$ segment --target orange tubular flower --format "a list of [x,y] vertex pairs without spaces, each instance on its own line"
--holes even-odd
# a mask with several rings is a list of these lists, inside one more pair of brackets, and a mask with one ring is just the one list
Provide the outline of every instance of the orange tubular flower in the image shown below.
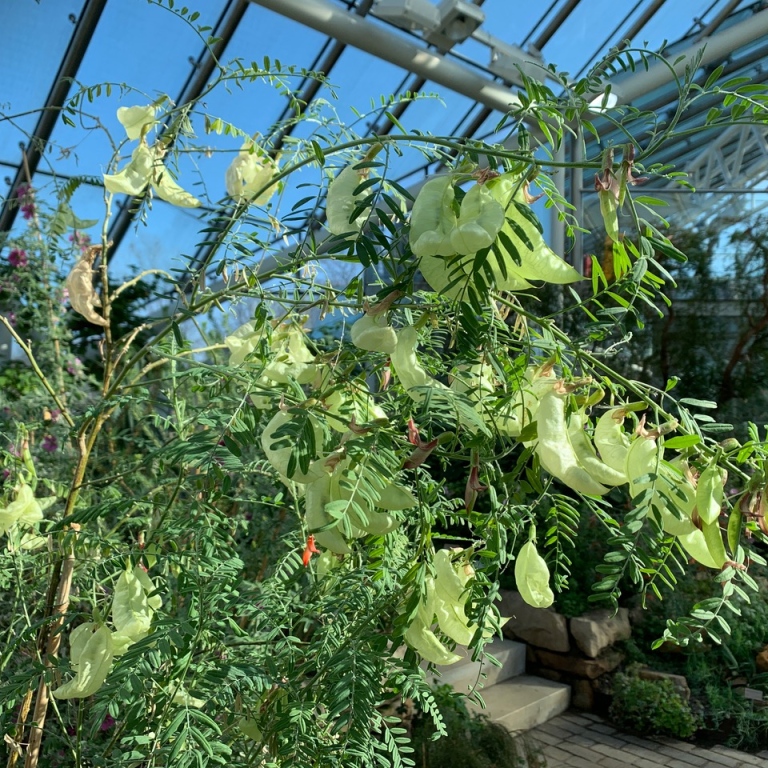
[[312,554],[320,554],[320,552],[317,548],[315,544],[315,538],[313,535],[309,535],[307,539],[306,545],[302,556],[302,560],[304,567],[308,567],[311,559]]

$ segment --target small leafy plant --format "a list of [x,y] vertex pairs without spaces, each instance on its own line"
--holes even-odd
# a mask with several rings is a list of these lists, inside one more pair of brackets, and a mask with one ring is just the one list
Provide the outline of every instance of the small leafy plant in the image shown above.
[[670,680],[645,680],[634,674],[629,672],[616,674],[613,681],[613,698],[609,712],[611,720],[625,730],[639,734],[648,734],[669,736],[681,739],[687,739],[694,735],[699,726],[699,720]]

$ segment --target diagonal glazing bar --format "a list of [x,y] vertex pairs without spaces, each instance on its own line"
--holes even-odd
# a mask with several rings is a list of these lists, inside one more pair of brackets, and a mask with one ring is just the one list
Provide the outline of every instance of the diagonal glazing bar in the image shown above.
[[563,23],[578,5],[581,0],[566,0],[563,6],[547,26],[536,38],[532,43],[533,48],[540,51],[549,41],[560,28]]
[[[178,105],[186,104],[200,95],[211,77],[219,59],[235,32],[248,7],[248,0],[229,0],[220,17],[213,34],[218,40],[211,49],[205,48],[198,57],[189,76],[176,101]],[[117,249],[130,228],[136,214],[135,198],[130,197],[125,200],[113,220],[109,230],[108,240],[112,243],[109,253],[110,258],[114,256]]]
[[17,216],[16,193],[20,185],[31,180],[39,164],[71,87],[71,81],[76,75],[106,4],[107,0],[86,0],[72,35],[33,133],[24,151],[24,156],[18,167],[7,196],[0,211],[0,232],[6,232],[10,230]]

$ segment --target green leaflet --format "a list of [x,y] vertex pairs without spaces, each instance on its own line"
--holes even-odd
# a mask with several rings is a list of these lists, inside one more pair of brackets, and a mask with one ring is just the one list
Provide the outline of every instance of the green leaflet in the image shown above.
[[92,695],[102,686],[111,667],[113,659],[113,647],[112,634],[106,626],[90,622],[76,628],[70,635],[70,661],[75,677],[52,692],[53,696],[58,699],[86,698]]
[[518,591],[525,602],[535,608],[548,608],[554,601],[554,594],[549,585],[549,571],[545,561],[537,552],[534,538],[530,538],[522,547],[515,561],[515,578]]

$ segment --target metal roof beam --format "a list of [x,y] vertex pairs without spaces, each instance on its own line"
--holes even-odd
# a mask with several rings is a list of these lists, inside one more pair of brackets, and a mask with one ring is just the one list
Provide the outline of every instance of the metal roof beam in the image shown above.
[[580,0],[566,0],[565,4],[542,32],[537,37],[532,43],[533,48],[540,51],[549,41],[560,28],[562,24],[579,4]]
[[768,34],[768,9],[757,12],[749,18],[698,42],[682,51],[673,53],[674,59],[666,63],[659,63],[651,65],[648,70],[639,71],[627,77],[618,77],[606,82],[605,86],[610,85],[612,94],[617,97],[619,103],[629,104],[639,97],[673,80],[673,72],[678,75],[683,74],[687,65],[703,49],[700,66],[725,59],[736,50]]
[[520,106],[519,99],[511,90],[459,64],[447,57],[415,44],[367,19],[352,15],[328,0],[249,0],[257,4],[384,60],[504,113]]
[[31,180],[44,153],[62,108],[66,100],[74,78],[78,70],[105,6],[107,0],[86,0],[85,4],[76,25],[33,133],[29,140],[18,168],[0,212],[0,232],[10,231],[17,215],[16,192],[21,184]]
[[710,36],[735,9],[740,4],[741,0],[729,0],[725,7],[719,12],[713,20],[706,25],[697,38],[699,40]]

